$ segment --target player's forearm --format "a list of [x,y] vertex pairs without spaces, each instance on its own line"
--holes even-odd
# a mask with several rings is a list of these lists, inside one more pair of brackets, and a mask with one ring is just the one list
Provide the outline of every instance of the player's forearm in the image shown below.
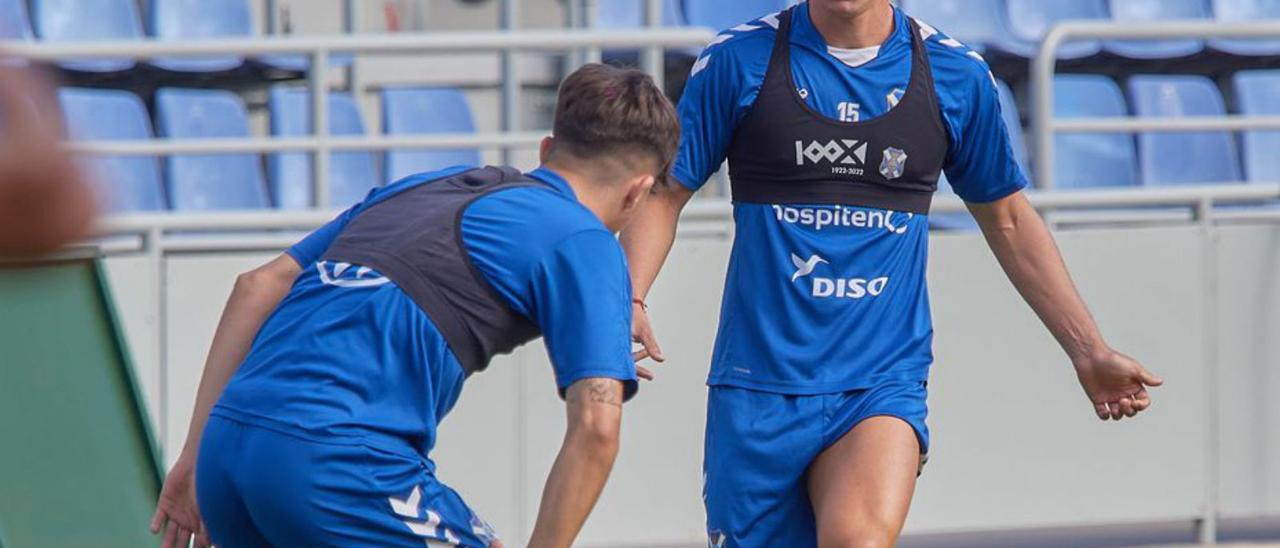
[[574,384],[566,395],[569,418],[569,426],[563,446],[553,466],[544,490],[537,520],[529,544],[530,548],[558,548],[570,546],[585,522],[596,502],[609,476],[618,451],[622,400],[622,387],[619,381],[608,379],[587,379]]
[[647,202],[619,237],[626,254],[631,274],[634,297],[644,299],[660,271],[673,245],[680,213],[692,196],[692,192],[679,186],[661,190]]
[[1091,357],[1106,351],[1108,347],[1071,278],[1057,246],[1044,222],[1020,192],[1006,199],[1008,203],[972,207],[990,247],[1012,283],[1074,362]]
[[202,375],[193,412],[181,458],[194,458],[210,411],[230,379],[246,356],[261,326],[288,292],[299,269],[292,259],[282,256],[269,264],[238,276],[214,336]]

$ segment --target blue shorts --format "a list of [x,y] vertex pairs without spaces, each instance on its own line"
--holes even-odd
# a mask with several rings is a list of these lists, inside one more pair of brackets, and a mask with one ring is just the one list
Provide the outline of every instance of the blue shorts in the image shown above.
[[710,388],[704,458],[704,497],[710,546],[752,548],[785,545],[791,547],[817,546],[816,521],[807,490],[807,470],[814,459],[862,421],[873,416],[898,416],[914,428],[923,454],[928,450],[926,383],[920,382],[886,383],[873,388],[838,393],[806,396],[779,394],[727,386],[714,386]]
[[458,546],[486,548],[495,537],[490,527],[477,517],[454,491],[436,480],[423,459],[357,443],[344,444],[339,440],[316,441],[305,434],[245,423],[214,414],[206,425],[197,462],[196,481],[199,507],[213,542],[223,548],[286,546]]

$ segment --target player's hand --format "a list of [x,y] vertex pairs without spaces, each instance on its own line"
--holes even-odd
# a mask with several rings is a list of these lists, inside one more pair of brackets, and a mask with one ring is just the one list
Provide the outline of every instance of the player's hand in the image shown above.
[[[638,303],[633,303],[632,337],[634,342],[641,345],[641,349],[633,353],[633,357],[636,362],[649,358],[660,363],[665,361],[665,357],[654,336],[650,322],[645,307]],[[637,373],[640,378],[652,381],[655,377],[651,370],[637,364]]]
[[1119,420],[1125,417],[1132,417],[1149,408],[1152,402],[1147,388],[1162,386],[1163,380],[1150,372],[1137,361],[1121,353],[1108,349],[1097,356],[1078,361],[1075,366],[1079,380],[1094,407],[1095,412],[1101,420]]
[[162,489],[156,511],[150,524],[150,529],[153,534],[159,534],[163,531],[162,548],[186,548],[194,538],[196,548],[212,546],[203,525],[196,500],[194,459],[181,458],[166,476]]

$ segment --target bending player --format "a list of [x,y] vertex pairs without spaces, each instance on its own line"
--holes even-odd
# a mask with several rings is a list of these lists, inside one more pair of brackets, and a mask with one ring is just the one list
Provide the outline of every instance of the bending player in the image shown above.
[[929,203],[943,170],[971,211],[1008,276],[1067,353],[1099,418],[1131,417],[1151,405],[1146,388],[1161,380],[1107,345],[1073,285],[1049,232],[1020,191],[1028,184],[1016,163],[1001,119],[995,82],[982,58],[962,44],[896,10],[888,0],[810,0],[791,9],[726,30],[696,61],[679,109],[684,136],[672,175],[682,184],[650,200],[622,236],[635,284],[634,333],[653,357],[662,359],[642,303],[672,244],[679,211],[727,157],[730,169],[736,229],[711,371],[704,468],[708,534],[714,546],[892,546],[903,524],[929,441],[925,420],[932,333],[925,283]]
[[269,263],[239,277],[212,344],[185,447],[165,483],[152,528],[157,531],[168,522],[165,546],[184,545],[194,533],[199,543],[223,546],[500,546],[492,530],[449,488],[436,480],[429,454],[436,441],[436,427],[456,403],[466,377],[487,367],[491,358],[543,334],[568,411],[568,431],[545,487],[530,546],[565,547],[575,538],[604,485],[617,453],[622,403],[636,392],[637,367],[630,349],[631,287],[623,253],[614,237],[669,169],[680,134],[674,109],[648,77],[636,71],[589,64],[568,77],[560,88],[553,133],[541,146],[543,167],[525,175],[509,168],[456,168],[413,176],[382,188]]

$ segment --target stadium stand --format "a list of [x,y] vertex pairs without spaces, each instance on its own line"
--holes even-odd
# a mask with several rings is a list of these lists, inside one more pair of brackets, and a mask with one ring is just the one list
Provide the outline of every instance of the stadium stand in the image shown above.
[[[1114,186],[1138,186],[1137,159],[1133,136],[1126,134],[1101,134],[1072,133],[1056,135],[1055,139],[1056,159],[1053,165],[1057,188],[1072,189]],[[1106,76],[1077,74],[1057,75],[1054,84],[1054,115],[1064,119],[1088,117],[1128,117],[1128,107],[1123,93],[1115,81]]]
[[696,0],[685,2],[684,7],[685,18],[689,25],[706,27],[716,30],[727,29],[759,17],[785,8],[794,3],[788,0]]
[[[53,42],[64,41],[113,41],[140,40],[145,37],[136,1],[132,0],[34,0],[32,4],[36,34],[40,40]],[[127,71],[135,67],[136,63],[131,59],[82,59],[64,61],[59,64],[69,70],[96,73],[107,73]]]
[[[152,35],[161,40],[185,40],[251,36],[253,32],[248,2],[244,0],[222,0],[213,2],[198,0],[150,0],[150,22]],[[231,71],[244,65],[244,58],[236,56],[212,56],[199,58],[191,57],[157,59],[151,62],[160,69],[181,73],[211,73]]]
[[[311,155],[304,153],[279,153],[268,156],[269,185],[274,202],[279,209],[305,209],[313,204]],[[381,180],[378,175],[375,156],[372,152],[339,152],[332,155],[330,164],[331,206],[345,207],[363,198],[367,192]],[[282,137],[309,136],[312,131],[310,112],[310,94],[306,88],[275,87],[269,94],[268,105],[272,135]],[[365,135],[365,129],[357,104],[350,94],[334,93],[329,96],[329,131],[331,135]]]
[[[172,208],[179,211],[192,211],[226,209],[256,209],[270,207],[258,154],[212,154],[173,155],[165,161],[165,177]],[[156,93],[156,121],[160,135],[176,139],[213,138],[246,138],[250,136],[247,108],[239,96],[228,91],[163,88]]]
[[[92,89],[64,88],[59,91],[59,98],[69,138],[80,141],[145,140],[153,138],[153,129],[145,106],[137,96],[125,91]],[[108,210],[121,212],[165,210],[166,206],[158,159],[152,156],[93,156],[85,159],[97,179],[102,197]]]
[[1008,32],[1004,17],[1004,0],[902,0],[901,5],[905,11],[925,22],[940,28],[950,36],[962,42],[979,52],[985,50],[986,44],[995,42],[1007,36]]
[[1025,138],[1023,134],[1019,108],[1014,95],[1007,83],[997,80],[996,84],[1001,108],[1002,117],[1009,135],[1009,139],[1013,147],[1015,156],[1024,173],[1030,174],[1028,154]]
[[[1000,51],[1024,58],[1032,58],[1037,54],[1040,41],[1055,24],[1065,20],[1102,20],[1108,18],[1108,11],[1104,0],[1075,0],[1068,2],[1046,2],[1042,0],[1007,0],[1006,11],[1009,33],[994,44]],[[1058,52],[1059,59],[1080,59],[1096,55],[1101,49],[1101,43],[1094,40],[1065,42]],[[976,12],[973,16],[988,16]]]
[[[634,28],[644,26],[644,3],[633,0],[599,0],[598,5],[598,26],[602,28]],[[684,19],[683,8],[679,0],[662,0],[662,25],[667,26],[682,26],[686,24]]]
[[[1220,183],[1241,180],[1238,154],[1233,135],[1225,131],[1142,133],[1138,137],[1142,181],[1145,186]],[[1147,117],[1226,116],[1224,100],[1216,84],[1208,78],[1195,76],[1138,75],[1129,80],[1129,89],[1134,110],[1137,115]]]
[[[1232,22],[1262,21],[1280,19],[1280,0],[1211,0],[1214,15],[1218,21]],[[1280,39],[1253,40],[1214,39],[1208,43],[1216,50],[1243,56],[1267,56],[1280,55]]]
[[[1112,19],[1118,22],[1152,22],[1159,21],[1208,19],[1210,15],[1208,7],[1203,0],[1110,0],[1110,10]],[[1125,57],[1137,59],[1159,59],[1189,57],[1204,51],[1205,41],[1197,39],[1184,40],[1142,41],[1127,40],[1106,42],[1104,47],[1106,51]]]
[[[1234,78],[1235,104],[1241,114],[1261,116],[1280,116],[1280,71],[1244,71],[1236,74]],[[1258,131],[1245,131],[1242,137],[1243,159],[1245,175],[1250,182],[1273,182],[1280,181],[1280,159],[1276,156],[1280,148],[1280,131]]]
[[[403,135],[441,133],[474,133],[476,129],[469,102],[461,90],[454,88],[407,87],[403,88],[387,88],[382,91],[382,125],[384,133],[391,135]],[[384,162],[386,181],[390,182],[411,174],[438,169],[459,164],[478,164],[482,161],[477,149],[436,149],[432,150],[393,150],[386,153]]]
[[29,40],[33,38],[25,0],[0,0],[0,39],[8,39]]

